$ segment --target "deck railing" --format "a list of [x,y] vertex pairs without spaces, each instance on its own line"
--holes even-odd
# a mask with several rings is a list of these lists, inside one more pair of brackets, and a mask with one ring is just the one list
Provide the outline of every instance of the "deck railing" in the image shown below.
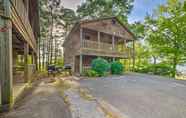
[[36,42],[34,34],[29,20],[28,11],[25,7],[24,2],[23,4],[23,0],[10,0],[10,1],[12,5],[16,11],[16,12],[20,19],[22,23],[27,34],[29,39],[32,43],[35,48],[36,46]]
[[132,49],[123,47],[119,49],[116,47],[116,44],[114,48],[113,49],[113,45],[108,43],[99,42],[101,43],[99,43],[95,41],[85,40],[83,40],[82,47],[82,48],[87,49],[98,51],[110,52],[111,53],[116,53],[120,55],[125,55],[130,56]]

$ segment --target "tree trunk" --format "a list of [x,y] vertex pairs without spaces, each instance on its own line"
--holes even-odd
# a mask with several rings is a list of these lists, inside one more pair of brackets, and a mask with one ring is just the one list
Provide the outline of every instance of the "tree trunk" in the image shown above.
[[[156,55],[155,57],[153,54],[152,58],[153,56],[153,64],[156,65],[157,61]],[[154,67],[154,72],[152,73],[156,74],[157,69],[155,68]]]
[[52,64],[53,60],[52,62],[53,56],[53,9],[51,7],[51,18],[52,16],[51,21],[52,19],[51,24],[51,29],[50,33],[51,33],[50,35],[51,39],[51,46],[50,44],[51,47],[50,52],[51,50],[50,60],[50,64]]
[[172,77],[175,77],[176,75],[176,68],[178,61],[176,54],[175,57],[173,59],[173,70]]
[[43,38],[43,42],[42,55],[42,69],[45,69],[45,40]]

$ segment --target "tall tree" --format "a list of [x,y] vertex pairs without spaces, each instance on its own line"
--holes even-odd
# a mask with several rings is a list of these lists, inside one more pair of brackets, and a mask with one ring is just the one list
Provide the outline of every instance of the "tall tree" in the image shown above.
[[154,49],[155,49],[163,55],[166,56],[167,59],[171,60],[172,70],[173,68],[172,76],[175,77],[176,71],[176,67],[181,61],[184,56],[185,58],[186,50],[185,52],[186,48],[186,2],[184,2],[180,0],[168,0],[166,4],[165,5],[161,5],[157,11],[156,12],[156,16],[158,17],[152,18],[148,17],[149,25],[150,26],[147,35],[149,43],[153,45]]
[[116,16],[123,21],[127,21],[127,15],[131,12],[133,5],[133,1],[135,0],[86,0],[77,10],[77,12],[80,18],[84,18],[86,17],[90,18],[105,17]]
[[44,65],[47,65],[51,63],[56,63],[56,61],[59,55],[60,47],[67,33],[71,28],[72,25],[76,22],[77,18],[75,13],[73,10],[65,8],[60,4],[60,0],[41,0],[40,3],[40,15],[41,33],[41,39],[39,43],[40,45],[40,49],[39,49],[41,53],[40,53],[42,61],[42,68],[47,67]]

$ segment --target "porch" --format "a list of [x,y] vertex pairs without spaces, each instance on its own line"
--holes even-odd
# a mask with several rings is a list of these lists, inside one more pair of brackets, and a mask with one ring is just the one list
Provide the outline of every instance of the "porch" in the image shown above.
[[[106,59],[108,62],[116,61],[122,58],[109,57],[105,56],[90,55],[79,55],[75,57],[74,72],[76,73],[80,73],[80,70],[81,68],[82,70],[81,71],[84,72],[86,70],[91,68],[91,64],[93,60],[99,57]],[[82,68],[81,66],[82,63]]]
[[[37,2],[32,2],[34,3],[30,4],[31,1],[27,0],[1,0],[0,3],[0,39],[1,37],[0,44],[0,73],[1,77],[0,86],[0,91],[1,95],[0,100],[0,109],[2,106],[2,110],[8,110],[11,106],[15,100],[15,99],[20,93],[25,85],[26,84],[31,81],[31,79],[36,71],[37,56],[36,43],[39,30],[38,26],[39,27],[37,19]],[[32,7],[36,7],[33,11],[30,10],[34,8]],[[32,17],[29,16],[32,15]]]
[[80,53],[84,55],[89,55],[104,56],[108,57],[123,58],[130,58],[133,54],[133,44],[134,42],[128,39],[123,38],[118,36],[113,35],[102,32],[96,31],[90,29],[84,28],[82,28],[80,33],[80,37],[82,37],[80,49]]

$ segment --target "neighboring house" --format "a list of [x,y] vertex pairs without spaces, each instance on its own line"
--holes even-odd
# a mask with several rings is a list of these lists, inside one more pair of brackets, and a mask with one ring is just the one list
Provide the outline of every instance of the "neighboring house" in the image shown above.
[[111,17],[109,18],[105,18],[93,20],[85,20],[75,24],[71,31],[65,40],[63,45],[64,49],[64,63],[66,64],[70,64],[72,67],[72,72],[81,74],[85,69],[90,67],[91,65],[91,61],[96,58],[98,57],[102,57],[108,60],[109,61],[120,59],[127,59],[131,58],[134,59],[134,40],[135,38],[133,34],[115,17]]
[[18,55],[21,56],[24,64],[23,73],[24,71],[24,77],[22,77],[26,80],[23,80],[25,83],[29,81],[29,77],[32,73],[29,69],[28,58],[32,56],[32,60],[31,65],[36,67],[37,44],[36,43],[38,39],[39,31],[39,15],[38,13],[39,9],[38,4],[39,6],[39,0],[0,0],[0,84],[1,88],[0,90],[1,96],[0,100],[1,98],[0,106],[2,105],[3,110],[4,109],[9,109],[12,103],[13,89],[13,83],[15,78],[13,73],[17,70],[13,67],[16,65],[16,61],[18,57]]

